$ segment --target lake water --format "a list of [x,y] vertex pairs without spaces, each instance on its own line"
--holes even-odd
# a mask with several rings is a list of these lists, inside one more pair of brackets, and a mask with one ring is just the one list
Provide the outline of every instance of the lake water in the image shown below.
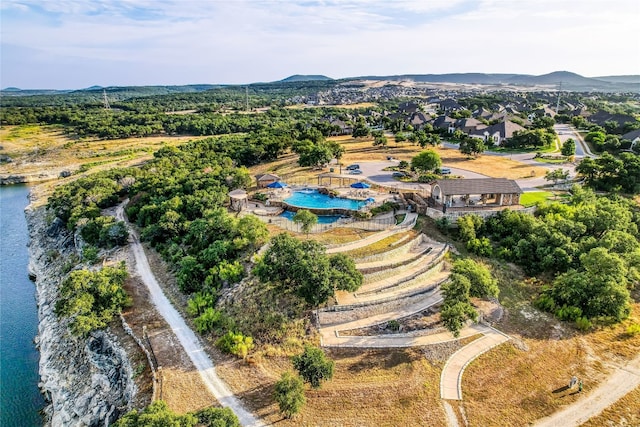
[[44,401],[37,386],[39,380],[38,369],[39,354],[36,349],[33,340],[37,333],[37,310],[35,296],[35,287],[28,277],[28,235],[24,209],[28,203],[27,195],[30,189],[26,186],[0,186],[0,416],[0,427],[19,427],[42,426],[42,420],[38,411],[44,407]]

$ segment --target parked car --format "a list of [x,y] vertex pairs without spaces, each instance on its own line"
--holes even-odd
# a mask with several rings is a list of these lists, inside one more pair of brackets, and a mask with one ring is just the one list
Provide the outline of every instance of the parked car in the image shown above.
[[440,168],[440,174],[444,175],[451,174],[451,169],[449,168]]
[[359,169],[354,169],[350,170],[349,174],[362,174],[362,171]]
[[347,170],[359,170],[360,168],[359,164],[351,164],[346,167]]
[[407,175],[403,172],[394,172],[393,171],[392,176],[398,178],[402,178],[406,176]]

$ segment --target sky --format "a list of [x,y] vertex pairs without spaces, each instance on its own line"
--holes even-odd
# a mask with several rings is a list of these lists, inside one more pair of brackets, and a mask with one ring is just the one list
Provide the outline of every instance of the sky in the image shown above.
[[106,86],[208,84],[240,84],[275,81],[294,74],[321,74],[334,78],[376,75],[460,73],[467,72],[544,74],[555,71],[570,71],[586,76],[640,74],[640,0],[110,0],[0,0],[0,88],[17,87],[24,89],[77,89],[95,85]]

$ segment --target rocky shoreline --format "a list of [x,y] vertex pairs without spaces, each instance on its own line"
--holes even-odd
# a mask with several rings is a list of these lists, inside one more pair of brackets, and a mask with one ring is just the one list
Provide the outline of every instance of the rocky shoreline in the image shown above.
[[45,426],[108,426],[122,414],[131,409],[137,390],[134,380],[134,373],[125,347],[115,335],[108,330],[93,332],[86,338],[75,337],[68,332],[67,321],[58,319],[54,311],[59,285],[69,267],[65,266],[77,251],[73,236],[59,220],[48,218],[45,207],[35,208],[29,206],[25,211],[29,233],[30,276],[35,280],[39,322],[36,342],[40,352],[39,371],[41,380],[39,386],[47,401],[47,405],[44,409]]

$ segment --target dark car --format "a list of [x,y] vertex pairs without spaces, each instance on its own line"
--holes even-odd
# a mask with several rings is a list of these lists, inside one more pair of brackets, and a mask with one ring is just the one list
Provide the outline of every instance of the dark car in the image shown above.
[[396,178],[401,178],[406,177],[406,174],[403,172],[394,172],[393,171],[392,176]]
[[359,164],[351,164],[346,167],[346,170],[356,170],[360,169],[360,168]]

